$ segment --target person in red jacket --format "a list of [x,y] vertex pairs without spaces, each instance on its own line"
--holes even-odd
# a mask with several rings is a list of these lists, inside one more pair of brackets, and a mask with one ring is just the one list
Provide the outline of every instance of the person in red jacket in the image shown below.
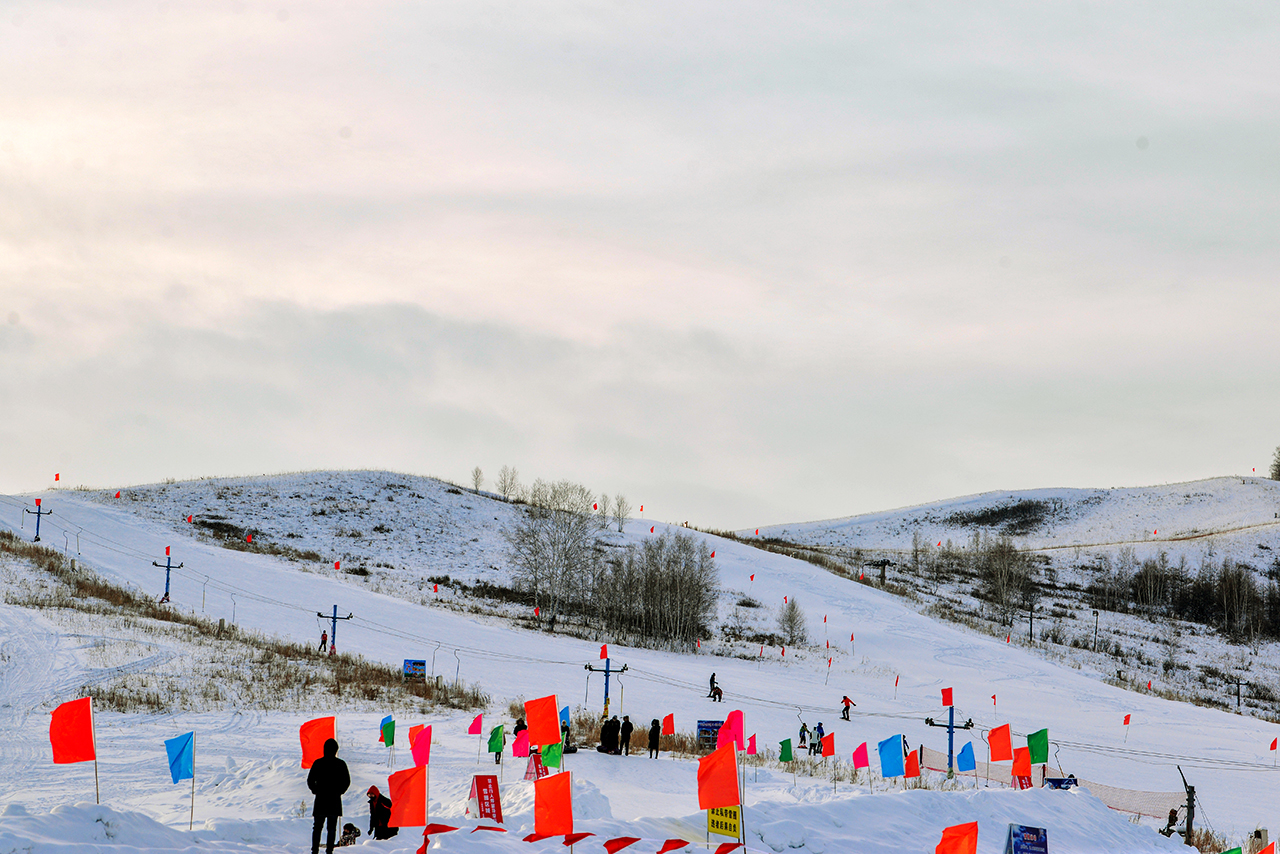
[[388,826],[391,817],[392,801],[381,793],[376,786],[371,786],[367,791],[370,810],[370,821],[368,833],[376,840],[386,839],[396,836],[399,828],[392,828]]

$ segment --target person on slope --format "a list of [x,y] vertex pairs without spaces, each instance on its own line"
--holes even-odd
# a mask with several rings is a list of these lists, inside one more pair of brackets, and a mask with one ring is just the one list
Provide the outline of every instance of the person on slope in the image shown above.
[[820,753],[822,740],[825,736],[825,731],[822,723],[819,721],[813,730],[810,742],[810,755]]
[[842,719],[849,721],[850,719],[850,707],[857,705],[846,695],[842,697],[843,710],[842,711]]
[[707,697],[712,699],[715,695],[717,690],[716,674],[714,672],[710,675],[709,686],[709,692]]
[[629,716],[624,715],[620,730],[620,754],[626,756],[630,756],[630,741],[634,730],[634,726],[630,721]]
[[388,826],[391,817],[392,801],[381,793],[377,786],[372,786],[367,790],[370,812],[370,821],[368,833],[376,840],[387,839],[398,835],[398,828],[392,828]]
[[810,731],[806,723],[802,721],[799,731],[799,748],[806,748]]
[[328,645],[328,637],[327,630],[322,631],[319,647],[319,652],[325,652]]
[[658,758],[660,735],[660,724],[658,719],[653,719],[648,734],[649,757],[654,759]]
[[337,757],[339,746],[335,739],[327,739],[323,747],[323,757],[314,761],[310,769],[307,780],[308,788],[315,796],[313,811],[314,820],[311,853],[318,854],[322,828],[327,824],[326,853],[333,854],[338,819],[343,813],[341,797],[350,786],[350,776],[346,763]]

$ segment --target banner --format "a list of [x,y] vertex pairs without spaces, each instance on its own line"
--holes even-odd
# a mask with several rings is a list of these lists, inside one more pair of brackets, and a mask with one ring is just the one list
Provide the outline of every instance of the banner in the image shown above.
[[716,834],[736,838],[740,838],[739,806],[715,808],[707,810],[707,833]]

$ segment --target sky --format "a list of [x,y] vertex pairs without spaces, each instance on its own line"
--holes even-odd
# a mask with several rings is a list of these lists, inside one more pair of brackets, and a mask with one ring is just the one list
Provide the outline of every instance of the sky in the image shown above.
[[0,470],[0,492],[91,486],[304,470],[378,468],[467,482],[478,465],[490,487],[504,464],[524,480],[566,478],[629,500],[656,518],[722,528],[836,517],[995,489],[1145,485],[1265,470],[1280,439],[1280,239],[1280,10],[1267,3],[599,3],[49,2],[0,2]]

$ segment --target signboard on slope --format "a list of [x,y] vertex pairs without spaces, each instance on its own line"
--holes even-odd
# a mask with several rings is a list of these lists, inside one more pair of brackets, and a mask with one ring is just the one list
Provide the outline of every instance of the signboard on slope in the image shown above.
[[696,726],[697,750],[709,752],[716,749],[719,730],[724,724],[724,720],[698,720]]
[[1005,854],[1047,854],[1047,829],[1010,824],[1008,837],[1005,849]]
[[707,828],[708,834],[716,834],[740,839],[739,806],[721,808],[715,808],[707,810]]
[[425,681],[426,675],[426,664],[425,660],[403,660],[403,680],[408,681]]
[[503,822],[498,785],[498,779],[496,775],[474,775],[467,808],[467,814],[475,816],[481,819],[490,819],[500,824]]

